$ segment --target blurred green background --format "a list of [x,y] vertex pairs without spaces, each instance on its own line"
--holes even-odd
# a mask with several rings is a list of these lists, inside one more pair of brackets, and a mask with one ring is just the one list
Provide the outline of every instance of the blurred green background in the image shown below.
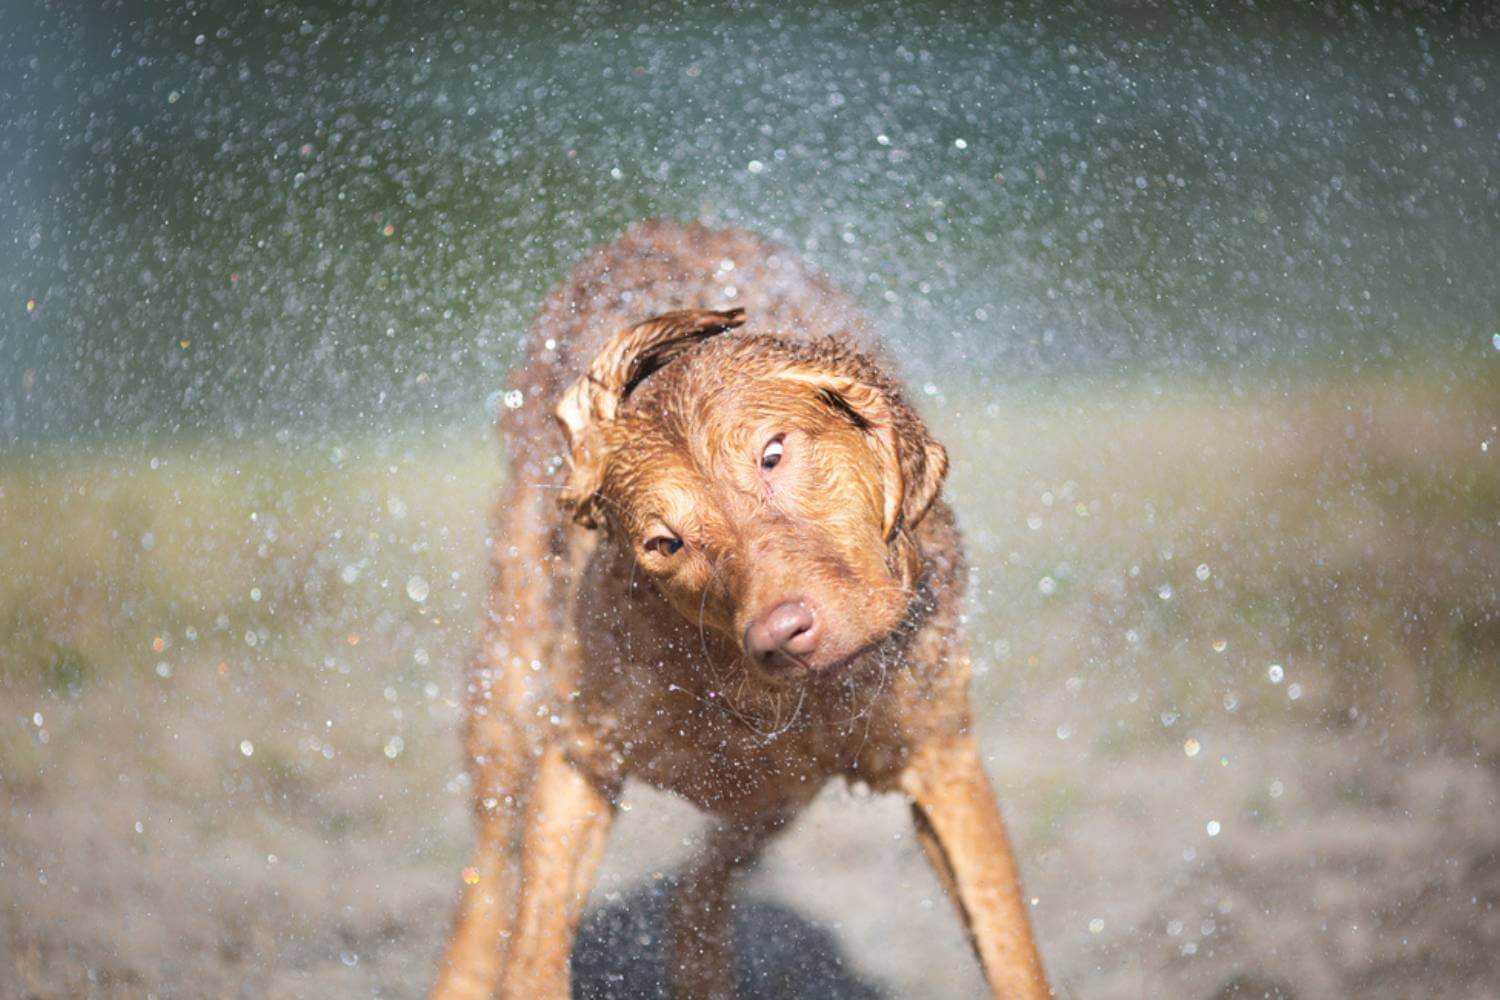
[[[1496,996],[1500,986],[1500,404],[1500,31],[1486,8],[1397,4],[845,6],[411,5],[356,3],[19,3],[0,13],[0,752],[0,996],[417,995],[428,986],[471,833],[456,730],[486,577],[487,514],[503,470],[488,418],[535,305],[586,248],[653,214],[746,226],[788,244],[844,284],[874,316],[924,413],[955,459],[950,487],[974,566],[970,619],[980,735],[1016,837],[1048,966],[1067,996]],[[894,802],[831,789],[746,884],[833,933],[853,973],[892,996],[974,996],[978,972]],[[633,786],[594,903],[607,908],[679,863],[699,830],[682,806]]]
[[608,5],[164,4],[20,4],[4,33],[5,185],[0,431],[9,441],[102,432],[304,428],[353,419],[474,415],[509,363],[531,310],[567,260],[635,219],[661,214],[739,222],[791,242],[860,295],[922,379],[974,375],[983,388],[1043,374],[1189,373],[1316,363],[1358,367],[1374,358],[1455,350],[1477,364],[1496,328],[1493,253],[1500,232],[1494,30],[1475,13],[1294,5],[887,5],[811,8]]

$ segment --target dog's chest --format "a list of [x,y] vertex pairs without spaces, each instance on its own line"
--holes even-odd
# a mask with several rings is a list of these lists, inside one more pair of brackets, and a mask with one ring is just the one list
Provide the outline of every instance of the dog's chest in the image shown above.
[[600,769],[613,779],[630,776],[679,795],[708,811],[728,816],[762,815],[781,810],[793,812],[812,798],[831,777],[858,776],[878,786],[904,759],[903,740],[884,703],[872,697],[873,688],[807,687],[751,697],[731,683],[716,685],[697,672],[702,664],[659,661],[643,663],[602,656],[586,659],[574,707],[581,738],[595,749]]
[[[717,699],[679,689],[671,692],[665,704],[616,726],[609,741],[625,772],[658,788],[679,794],[705,810],[725,815],[761,815],[778,811],[795,811],[812,798],[830,778],[863,771],[884,754],[884,741],[863,725],[864,720],[840,725],[828,718],[823,705],[809,705],[811,699],[789,696],[778,715],[750,716],[737,706],[715,703]],[[672,705],[673,696],[684,704]]]

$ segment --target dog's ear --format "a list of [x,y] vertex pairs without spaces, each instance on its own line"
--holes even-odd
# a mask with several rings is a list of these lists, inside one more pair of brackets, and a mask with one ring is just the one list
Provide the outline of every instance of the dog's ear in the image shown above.
[[698,341],[744,324],[746,310],[738,308],[724,311],[695,309],[667,312],[630,327],[611,338],[592,361],[586,373],[564,392],[554,411],[568,440],[571,475],[561,500],[577,522],[589,527],[597,527],[597,494],[609,448],[605,427],[614,420],[622,402],[639,383]]
[[842,412],[871,437],[883,466],[884,536],[889,542],[901,528],[912,529],[922,520],[938,493],[949,468],[946,450],[930,434],[919,417],[883,379],[853,375],[812,367],[789,370],[785,376],[812,386],[825,402]]

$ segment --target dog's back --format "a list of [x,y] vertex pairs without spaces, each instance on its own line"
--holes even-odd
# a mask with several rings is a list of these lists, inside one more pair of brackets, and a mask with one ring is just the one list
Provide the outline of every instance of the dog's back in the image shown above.
[[514,465],[524,465],[527,475],[545,471],[548,458],[564,445],[550,408],[566,386],[579,376],[609,337],[646,317],[678,309],[746,309],[746,332],[773,330],[784,336],[800,337],[833,335],[862,349],[873,350],[876,342],[870,324],[851,299],[806,264],[802,258],[741,229],[712,229],[698,223],[653,220],[633,225],[617,240],[595,249],[572,269],[563,283],[544,301],[523,345],[527,360],[517,373],[512,388],[522,391],[522,405],[501,417]]

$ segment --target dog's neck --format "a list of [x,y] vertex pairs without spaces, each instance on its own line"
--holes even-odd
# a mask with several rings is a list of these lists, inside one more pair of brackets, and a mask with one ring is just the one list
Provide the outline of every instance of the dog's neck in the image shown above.
[[807,726],[827,727],[854,720],[861,724],[878,705],[896,675],[907,670],[912,642],[938,608],[951,580],[952,567],[925,553],[921,530],[907,536],[914,567],[906,611],[897,625],[832,676],[773,677],[750,663],[738,641],[686,618],[671,605],[635,563],[633,552],[608,537],[600,538],[599,567],[626,589],[629,599],[647,604],[643,620],[653,622],[652,646],[671,649],[677,654],[658,658],[633,650],[627,669],[666,670],[653,675],[650,682],[677,689],[724,714],[727,723],[744,726],[758,738],[768,739]]

